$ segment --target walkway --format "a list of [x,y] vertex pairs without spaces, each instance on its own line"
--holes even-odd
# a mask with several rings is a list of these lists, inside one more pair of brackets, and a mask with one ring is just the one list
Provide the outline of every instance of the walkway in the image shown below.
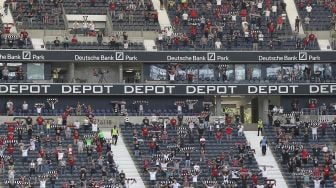
[[268,179],[275,179],[276,181],[276,187],[279,188],[288,188],[288,187],[284,178],[281,173],[279,166],[272,153],[269,151],[271,151],[268,147],[266,156],[262,156],[261,148],[260,145],[260,141],[262,138],[261,136],[257,136],[257,131],[245,131],[244,133],[246,138],[251,144],[251,148],[255,150],[256,152],[255,157],[258,164],[260,166],[266,165],[267,166],[273,166],[271,167],[266,167],[267,175]]
[[[299,16],[295,3],[295,1],[293,0],[284,0],[284,2],[285,2],[287,6],[286,7],[287,16],[289,19],[290,24],[293,34],[295,31],[295,20],[297,16]],[[299,29],[299,35],[303,35],[305,34],[303,29],[302,24],[300,24]],[[303,23],[303,18],[298,17],[301,19],[301,23]]]
[[[124,142],[123,141],[122,135],[120,135],[118,139],[118,143],[117,146],[112,145],[112,149],[114,156],[114,160],[115,160],[119,167],[118,169],[119,171],[123,170],[126,175],[126,178],[135,178],[137,182],[136,184],[133,184],[128,187],[131,188],[144,188],[145,186],[130,155]],[[104,130],[105,137],[110,140],[111,135],[110,131]]]
[[168,14],[167,13],[166,9],[160,10],[160,1],[158,0],[152,0],[153,5],[155,10],[159,11],[158,12],[158,19],[160,26],[161,30],[162,30],[166,27],[172,28],[171,27],[171,25]]

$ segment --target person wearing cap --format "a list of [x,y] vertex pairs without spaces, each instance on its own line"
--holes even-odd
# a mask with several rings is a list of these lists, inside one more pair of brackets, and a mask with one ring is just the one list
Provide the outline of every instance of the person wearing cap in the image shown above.
[[265,137],[264,136],[260,142],[260,145],[262,149],[262,154],[263,156],[266,155],[267,143],[267,141]]

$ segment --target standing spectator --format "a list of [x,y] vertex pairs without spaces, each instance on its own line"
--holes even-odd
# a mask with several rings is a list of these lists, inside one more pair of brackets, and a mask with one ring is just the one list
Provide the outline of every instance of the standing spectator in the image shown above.
[[244,125],[240,123],[238,125],[238,136],[244,136]]
[[63,43],[63,47],[66,49],[70,48],[69,47],[69,41],[70,43],[68,36],[65,36]]
[[260,140],[260,145],[262,150],[262,154],[263,156],[266,155],[267,146],[267,142],[266,138],[263,137],[261,141]]
[[97,41],[99,46],[101,46],[103,41],[103,34],[100,30],[97,35]]
[[222,43],[219,38],[218,38],[215,43],[215,48],[217,49],[221,49],[222,47]]
[[113,144],[116,145],[118,140],[119,132],[118,128],[115,126],[111,129],[111,135],[113,140]]
[[37,130],[43,130],[43,126],[44,120],[42,116],[40,115],[39,115],[36,120]]
[[215,134],[215,139],[216,137],[217,144],[221,144],[223,135],[221,130],[217,130]]
[[154,186],[156,183],[156,175],[158,170],[157,169],[153,169],[153,170],[148,169],[148,172],[150,176],[150,180],[151,186]]
[[10,116],[14,114],[14,103],[10,100],[8,100],[7,104],[6,102],[6,107],[7,115]]
[[191,160],[191,155],[189,151],[188,150],[185,154],[185,168],[190,168]]
[[257,125],[258,129],[258,137],[260,132],[260,135],[264,134],[263,133],[263,126],[264,128],[263,121],[261,119],[261,117],[258,121]]
[[59,47],[60,45],[60,41],[58,37],[56,37],[56,39],[54,41],[54,45],[55,47]]
[[277,18],[277,30],[282,30],[283,25],[284,21],[281,15]]
[[9,76],[9,71],[7,66],[4,66],[2,70],[2,79],[6,81],[8,80]]
[[317,132],[318,127],[317,126],[313,126],[311,127],[312,133],[312,138],[313,140],[317,140],[318,139]]
[[274,18],[277,14],[277,7],[276,3],[274,3],[271,8],[272,12],[272,17]]
[[295,20],[295,31],[298,33],[299,32],[300,20],[299,16],[297,16]]
[[31,162],[29,166],[30,166],[29,174],[30,178],[33,174],[34,176],[36,172],[36,164],[33,159],[32,161],[31,159]]
[[229,124],[226,129],[226,136],[227,140],[232,140],[232,133],[233,129]]
[[307,16],[310,17],[311,17],[312,9],[311,3],[310,5],[309,3],[306,7]]

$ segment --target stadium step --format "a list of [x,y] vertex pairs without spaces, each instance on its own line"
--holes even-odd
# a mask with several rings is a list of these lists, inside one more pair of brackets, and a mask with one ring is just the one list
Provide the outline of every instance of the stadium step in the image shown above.
[[267,152],[266,156],[262,156],[261,148],[260,145],[260,141],[262,138],[262,136],[257,136],[257,131],[246,131],[245,134],[246,139],[250,142],[251,146],[251,148],[255,150],[255,157],[258,164],[258,165],[262,165],[271,166],[273,167],[266,167],[267,174],[267,178],[270,179],[275,179],[277,187],[282,188],[288,188],[288,186],[281,172],[277,162],[268,146],[267,151]]
[[[132,160],[131,156],[128,151],[125,143],[124,143],[122,135],[119,135],[118,142],[116,146],[112,145],[111,150],[113,151],[114,157],[115,160],[119,167],[118,166],[119,173],[122,169],[126,175],[126,178],[135,178],[137,182],[138,183],[129,186],[132,188],[144,188],[145,186],[144,182],[143,182],[139,173],[138,172],[133,160]],[[112,139],[111,135],[110,130],[104,130],[104,134],[107,139]]]

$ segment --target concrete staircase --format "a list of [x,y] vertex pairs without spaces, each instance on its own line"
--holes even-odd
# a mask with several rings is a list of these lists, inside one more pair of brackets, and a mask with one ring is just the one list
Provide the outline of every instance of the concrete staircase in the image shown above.
[[258,165],[262,165],[273,166],[271,167],[266,167],[267,174],[267,178],[270,179],[275,179],[276,181],[276,187],[279,188],[288,188],[288,187],[284,178],[281,173],[280,169],[277,162],[274,157],[269,148],[267,148],[267,151],[266,156],[262,156],[262,153],[260,145],[260,141],[262,138],[262,136],[257,136],[257,131],[245,131],[245,136],[247,140],[251,143],[251,148],[256,150],[255,151],[255,157],[258,164]]
[[[118,142],[116,146],[112,145],[112,149],[114,156],[114,158],[116,162],[119,166],[118,170],[120,171],[123,170],[126,175],[126,178],[135,178],[137,182],[137,183],[129,185],[129,188],[144,188],[145,186],[130,155],[124,142],[121,134],[118,139]],[[111,134],[110,130],[106,129],[104,129],[104,134],[107,139],[111,138]]]

